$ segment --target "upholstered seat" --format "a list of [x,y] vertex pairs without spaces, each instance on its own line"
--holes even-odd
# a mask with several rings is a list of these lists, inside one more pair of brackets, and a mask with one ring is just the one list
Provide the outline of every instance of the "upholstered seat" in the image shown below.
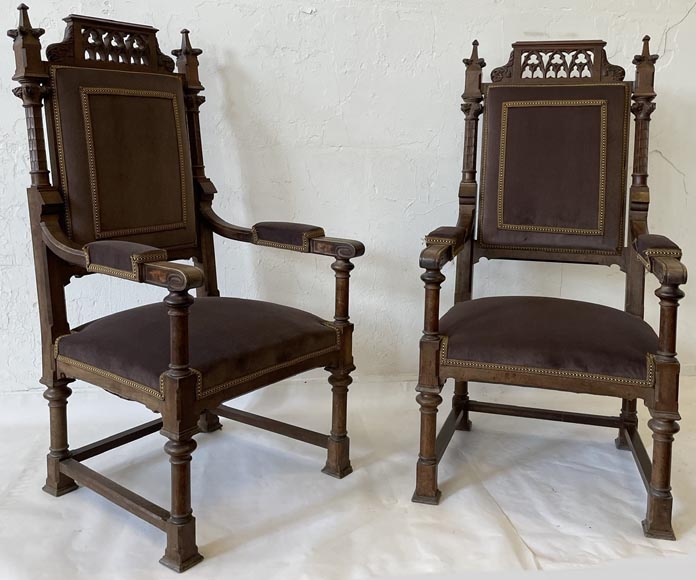
[[[297,309],[266,302],[233,298],[206,297],[196,299],[189,311],[190,367],[199,374],[198,397],[208,396],[260,375],[314,356],[340,349],[340,332],[336,327],[314,315]],[[75,328],[71,334],[57,340],[56,352],[59,359],[88,367],[93,372],[109,376],[133,388],[161,397],[160,376],[168,369],[170,354],[168,307],[163,303],[156,303],[116,313]]]
[[652,328],[640,318],[610,307],[580,301],[541,297],[510,296],[506,297],[488,297],[458,303],[440,320],[440,331],[444,338],[441,353],[441,364],[516,370],[526,369],[545,374],[613,380],[635,383],[653,383],[652,365],[647,354],[656,352],[658,338]]

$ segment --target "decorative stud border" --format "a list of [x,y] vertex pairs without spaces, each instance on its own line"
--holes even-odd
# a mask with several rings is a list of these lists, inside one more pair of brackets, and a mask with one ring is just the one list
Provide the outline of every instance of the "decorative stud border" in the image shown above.
[[[580,248],[549,246],[525,246],[513,244],[500,244],[485,242],[484,237],[484,216],[487,155],[487,146],[489,130],[489,115],[484,115],[482,147],[483,149],[481,170],[482,178],[480,186],[478,220],[478,245],[485,249],[492,249],[518,251],[537,251],[546,253],[567,254],[581,254],[614,256],[622,254],[624,248],[626,195],[622,196],[617,248],[613,250],[606,250],[590,248]],[[570,84],[563,83],[562,87],[577,87],[581,88],[607,86],[607,87],[624,86],[624,117],[622,141],[621,192],[626,192],[628,144],[629,117],[630,113],[629,101],[630,97],[629,84],[623,82],[617,82]],[[516,84],[486,85],[486,100],[489,92],[494,89],[520,88],[535,89],[547,87],[555,88],[560,85],[538,84]]]
[[646,270],[650,272],[652,268],[650,261],[645,259],[642,254],[645,254],[648,258],[653,257],[673,257],[679,259],[682,257],[682,252],[680,249],[672,248],[648,248],[641,253],[637,251],[635,253],[637,259],[642,263]]
[[[227,389],[270,373],[332,352],[340,351],[343,343],[342,329],[329,321],[320,322],[336,332],[336,344],[295,358],[254,372],[234,379],[209,388],[203,388],[202,374],[198,369],[189,368],[197,377],[196,395],[199,400]],[[54,358],[58,361],[65,362],[99,376],[110,379],[155,397],[164,401],[164,393],[163,384],[166,370],[159,377],[159,390],[150,387],[100,368],[63,355],[59,354],[59,341],[70,334],[66,334],[57,338],[53,346]]]
[[139,268],[139,264],[160,261],[166,261],[168,257],[166,250],[154,250],[138,254],[134,254],[130,256],[131,264],[131,271],[122,270],[102,265],[91,263],[88,246],[83,246],[83,252],[85,256],[86,268],[88,272],[96,272],[135,281],[140,282],[141,278]]
[[[64,216],[68,237],[73,240],[73,228],[70,207],[69,187],[65,159],[65,153],[56,74],[56,70],[65,68],[103,72],[103,69],[62,65],[51,65],[50,69],[52,110],[53,114],[53,129],[55,133],[58,162],[58,168],[64,205]],[[135,75],[161,76],[166,78],[180,80],[177,75],[151,71],[114,70],[108,69],[108,73]],[[182,209],[184,217],[184,227],[186,223],[186,215],[188,206],[185,185],[186,181],[184,178],[182,193],[183,204]],[[185,174],[182,141],[180,137],[179,146],[180,170]],[[177,99],[174,103],[175,111],[175,121],[177,125],[178,132],[180,132],[180,118],[178,111]]]
[[[497,200],[497,224],[499,229],[521,231],[590,235],[604,235],[606,184],[607,150],[607,111],[608,101],[604,99],[557,99],[555,100],[538,100],[510,101],[502,103],[501,134],[500,143]],[[600,166],[597,219],[597,227],[593,229],[558,226],[541,226],[530,224],[508,224],[504,222],[504,195],[508,121],[508,112],[510,108],[555,107],[579,107],[588,106],[600,107]]]
[[256,227],[256,225],[251,227],[252,233],[252,240],[253,244],[307,253],[309,252],[309,241],[314,238],[326,235],[323,229],[318,227],[311,230],[306,231],[302,233],[302,244],[300,245],[282,243],[265,240],[259,237]]
[[455,359],[448,358],[448,337],[443,337],[440,350],[440,365],[445,366],[454,366],[467,367],[485,370],[499,370],[513,372],[525,372],[534,374],[601,381],[650,387],[654,386],[654,356],[646,353],[646,379],[635,379],[616,376],[584,372],[515,365],[493,363]]
[[[184,149],[181,122],[176,93],[160,91],[97,87],[80,87],[80,93],[85,129],[88,157],[89,175],[95,233],[96,239],[172,230],[185,228],[188,222]],[[174,223],[106,231],[101,230],[96,159],[93,137],[93,129],[89,99],[89,95],[110,95],[132,97],[157,98],[171,101],[176,132],[180,179],[180,188],[182,208],[182,220]]]

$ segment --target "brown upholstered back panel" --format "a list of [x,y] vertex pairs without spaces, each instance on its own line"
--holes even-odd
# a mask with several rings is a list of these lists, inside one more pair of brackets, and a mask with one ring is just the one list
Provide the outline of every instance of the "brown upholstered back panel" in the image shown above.
[[479,243],[482,248],[600,254],[621,254],[624,242],[624,223],[630,86],[626,83],[579,82],[575,84],[567,81],[558,84],[528,83],[487,85],[485,95],[481,194],[479,212]]
[[195,215],[191,166],[181,81],[176,75],[67,66],[52,66],[52,108],[57,154],[57,172],[66,203],[66,225],[71,238],[82,244],[101,239],[125,239],[162,248],[191,247],[196,243]]

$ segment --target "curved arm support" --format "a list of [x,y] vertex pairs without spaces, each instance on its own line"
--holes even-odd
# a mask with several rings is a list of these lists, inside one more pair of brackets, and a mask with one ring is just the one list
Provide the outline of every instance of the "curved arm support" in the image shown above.
[[[361,242],[354,240],[320,236],[309,239],[309,248],[308,253],[331,256],[337,259],[349,259],[361,256],[365,253],[365,247]],[[208,205],[204,204],[201,208],[201,214],[214,232],[222,237],[233,240],[256,244],[252,229],[239,226],[229,223],[222,218]]]
[[[205,278],[202,270],[194,266],[165,261],[138,264],[142,274],[140,282],[167,288],[171,291],[182,291],[202,286]],[[41,225],[42,238],[47,247],[60,258],[71,264],[86,268],[86,258],[83,249],[68,238],[58,224],[44,221]],[[98,273],[109,275],[108,272],[103,271]]]

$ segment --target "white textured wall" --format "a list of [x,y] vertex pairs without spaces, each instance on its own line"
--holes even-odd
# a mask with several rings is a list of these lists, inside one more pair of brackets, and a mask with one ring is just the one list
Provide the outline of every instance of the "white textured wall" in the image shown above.
[[[34,25],[47,28],[43,46],[62,38],[62,17],[72,12],[158,25],[163,50],[178,46],[180,27],[191,28],[193,44],[202,48],[201,73],[208,100],[202,112],[208,174],[218,186],[217,211],[229,220],[246,226],[261,220],[297,220],[324,226],[329,235],[360,238],[367,246],[367,255],[355,262],[351,310],[356,326],[356,361],[362,374],[415,375],[422,314],[422,296],[418,258],[423,236],[435,226],[454,224],[462,142],[463,116],[459,110],[464,68],[460,60],[469,54],[471,39],[479,38],[480,52],[492,68],[506,62],[511,41],[527,39],[604,38],[611,61],[630,69],[630,62],[646,32],[653,37],[653,52],[660,53],[657,75],[658,106],[651,131],[651,229],[668,234],[684,247],[686,264],[696,274],[696,166],[696,77],[692,70],[696,48],[696,4],[690,0],[577,1],[349,0],[86,1],[80,2],[32,0],[30,13]],[[10,94],[13,60],[9,38],[0,59],[0,390],[35,388],[39,372],[39,333],[25,194],[28,166],[23,114],[19,101]],[[273,300],[309,309],[328,317],[333,309],[331,260],[225,242],[218,243],[219,282],[223,293]],[[528,293],[585,299],[622,307],[623,275],[614,268],[484,262],[477,269],[476,294]],[[164,296],[160,290],[94,275],[70,286],[70,312],[75,323]],[[679,348],[687,372],[696,370],[696,294],[682,303]],[[15,27],[15,1],[2,0],[3,27]],[[656,299],[647,292],[647,316],[656,321]],[[451,300],[451,279],[445,286],[445,307]]]

